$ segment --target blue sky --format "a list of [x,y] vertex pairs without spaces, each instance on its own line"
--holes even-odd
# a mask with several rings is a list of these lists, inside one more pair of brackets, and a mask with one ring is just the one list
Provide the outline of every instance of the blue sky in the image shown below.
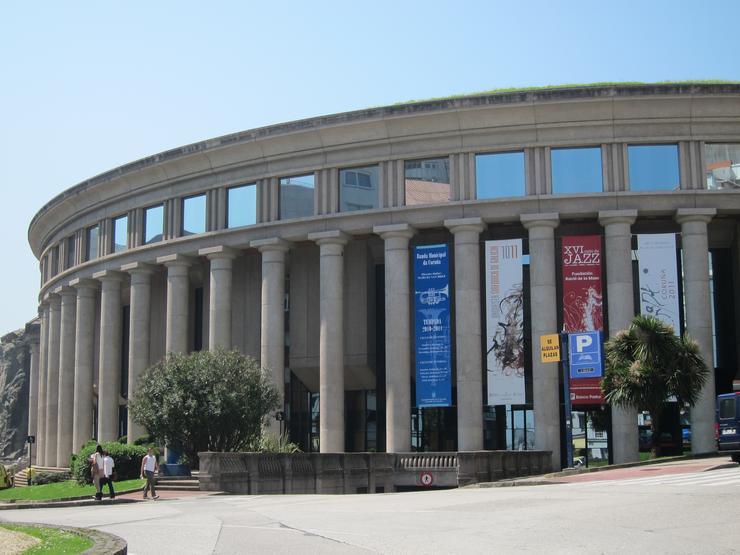
[[37,210],[55,195],[82,180],[122,164],[173,147],[232,132],[295,119],[397,102],[505,87],[605,81],[649,81],[699,79],[740,80],[740,57],[733,22],[740,21],[740,2],[733,1],[511,2],[507,1],[403,2],[367,2],[74,2],[5,2],[0,8],[0,180],[4,198],[0,208],[0,231],[6,260],[0,275],[0,334],[19,327],[35,315],[39,280],[37,263],[26,243],[27,225]]

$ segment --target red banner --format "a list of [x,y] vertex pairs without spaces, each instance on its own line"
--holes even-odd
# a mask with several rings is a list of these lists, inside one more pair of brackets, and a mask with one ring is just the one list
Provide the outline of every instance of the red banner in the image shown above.
[[586,331],[603,331],[602,298],[601,267],[601,237],[597,235],[591,236],[567,236],[562,238],[563,310],[564,331],[568,333]]
[[[597,235],[562,237],[563,318],[564,331],[569,333],[587,331],[603,331],[602,288],[602,275],[601,236]],[[581,405],[602,404],[604,400],[599,387],[600,379],[570,379],[572,405]]]

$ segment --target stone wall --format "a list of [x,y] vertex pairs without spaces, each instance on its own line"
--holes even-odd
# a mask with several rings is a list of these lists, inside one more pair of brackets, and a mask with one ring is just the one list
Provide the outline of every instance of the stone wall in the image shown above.
[[458,487],[476,483],[546,473],[551,470],[551,453],[546,451],[481,451],[477,452],[413,453],[396,454],[376,453],[321,454],[317,453],[280,454],[262,453],[228,453],[200,452],[200,490],[205,491],[219,491],[244,494],[298,494],[305,493],[334,494],[377,493],[428,487]]
[[25,442],[28,429],[28,408],[29,394],[30,352],[29,345],[31,337],[38,334],[37,325],[30,325],[24,330],[20,330],[6,334],[0,338],[0,460],[13,461],[27,454]]

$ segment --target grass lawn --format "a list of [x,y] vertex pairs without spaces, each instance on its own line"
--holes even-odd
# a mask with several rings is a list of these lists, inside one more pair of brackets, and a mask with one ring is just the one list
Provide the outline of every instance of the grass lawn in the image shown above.
[[9,530],[20,532],[39,539],[41,542],[34,547],[22,553],[25,555],[49,554],[70,555],[81,553],[94,545],[91,539],[76,534],[53,528],[48,528],[20,525],[2,524],[1,526]]
[[[80,486],[75,480],[69,480],[63,482],[19,488],[12,488],[0,490],[0,502],[11,500],[43,500],[71,498],[85,496],[93,496],[95,493],[95,487],[91,485]],[[129,480],[114,482],[114,487],[117,493],[138,489],[143,487],[145,481],[140,479]],[[103,490],[107,495],[107,485]]]

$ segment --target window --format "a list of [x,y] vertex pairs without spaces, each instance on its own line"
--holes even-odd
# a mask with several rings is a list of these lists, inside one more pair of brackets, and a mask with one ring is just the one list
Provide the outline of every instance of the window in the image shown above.
[[93,225],[95,226],[88,227],[86,231],[86,260],[88,261],[96,259],[98,255],[99,227],[98,225]]
[[551,150],[552,176],[552,193],[557,194],[588,193],[599,192],[603,191],[602,178],[601,149],[597,147],[589,148],[564,148]]
[[349,211],[374,209],[379,207],[379,189],[378,185],[379,177],[379,171],[378,166],[365,167],[340,170],[339,175],[340,195],[340,212]]
[[203,194],[182,199],[182,221],[181,232],[182,236],[204,233],[206,229],[206,195]]
[[148,244],[158,242],[163,239],[164,209],[163,205],[159,205],[144,209],[144,229],[143,244]]
[[50,254],[51,264],[51,278],[59,273],[59,245],[53,247]]
[[113,219],[113,234],[111,240],[111,251],[114,253],[125,251],[128,245],[128,215],[124,215]]
[[724,398],[719,400],[719,419],[730,419],[735,417],[735,398]]
[[706,173],[707,189],[734,189],[740,187],[740,144],[705,144]]
[[450,185],[449,164],[449,157],[434,159],[405,161],[405,203],[408,207],[412,205],[431,204],[449,202],[451,189]]
[[502,153],[476,155],[476,198],[482,199],[523,196],[525,195],[525,179],[524,152],[508,152]]
[[66,243],[66,268],[70,268],[74,266],[76,262],[76,239],[74,235],[67,238]]
[[256,184],[249,184],[230,188],[227,191],[227,227],[231,228],[256,224]]
[[280,219],[287,219],[311,216],[314,214],[314,174],[309,175],[290,177],[280,179]]
[[678,154],[678,147],[674,144],[669,145],[632,145],[628,146],[630,190],[635,191],[668,190],[676,190],[680,188]]

